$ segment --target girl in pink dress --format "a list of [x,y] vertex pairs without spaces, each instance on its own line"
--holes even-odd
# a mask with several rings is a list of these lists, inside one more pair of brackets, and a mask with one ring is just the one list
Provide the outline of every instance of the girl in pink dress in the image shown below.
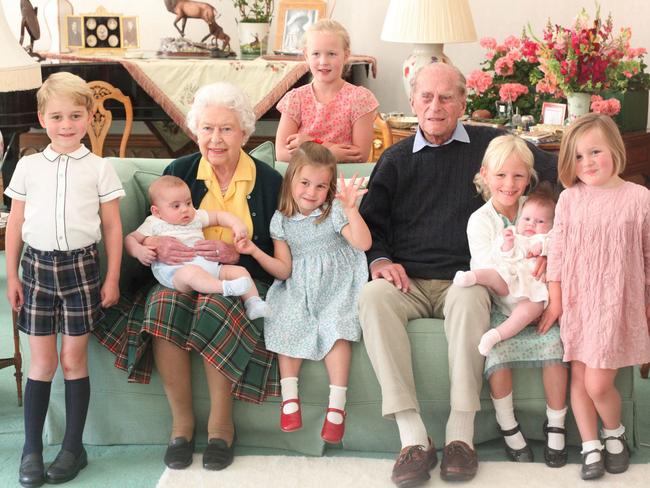
[[[560,315],[561,335],[564,346],[564,361],[571,361],[571,404],[582,440],[582,479],[600,478],[605,472],[620,473],[628,469],[629,453],[624,427],[621,423],[621,399],[614,383],[618,368],[648,362],[650,358],[650,192],[645,187],[620,179],[625,165],[625,148],[617,127],[611,118],[600,114],[590,113],[576,120],[564,135],[560,150],[558,169],[559,180],[567,188],[559,197],[548,259],[549,304],[540,322],[541,328],[551,325]],[[598,435],[597,423],[599,416],[602,423],[602,442]]]
[[350,84],[341,78],[350,54],[350,38],[344,27],[336,21],[325,19],[314,23],[305,34],[303,52],[308,63],[313,79],[311,83],[290,91],[278,102],[277,109],[282,114],[276,136],[276,158],[281,161],[288,161],[293,153],[303,142],[310,141],[321,143],[331,151],[338,161],[353,162],[367,162],[370,153],[373,136],[373,122],[378,104],[377,100],[368,89]]

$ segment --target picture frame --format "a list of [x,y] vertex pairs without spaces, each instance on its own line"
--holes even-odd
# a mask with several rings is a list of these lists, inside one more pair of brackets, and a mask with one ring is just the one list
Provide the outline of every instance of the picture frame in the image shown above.
[[[122,38],[122,14],[110,13],[104,8],[100,6],[95,12],[91,13],[79,14],[77,17],[81,19],[82,37],[81,45],[76,50],[87,53],[94,52],[119,52],[123,51]],[[68,44],[69,47],[76,47],[72,44]],[[76,16],[67,16],[71,18]]]
[[122,48],[140,48],[139,24],[139,20],[138,16],[122,16]]
[[81,16],[75,16],[69,15],[66,16],[65,31],[65,46],[69,49],[79,48],[83,46],[83,22]]
[[327,3],[323,1],[311,0],[313,1],[282,1],[279,6],[276,27],[274,46],[274,51],[276,54],[299,55],[302,53],[301,40],[308,27],[320,19],[325,18]]
[[548,125],[564,125],[565,120],[567,111],[567,105],[562,103],[543,102],[542,106],[541,117],[541,123]]

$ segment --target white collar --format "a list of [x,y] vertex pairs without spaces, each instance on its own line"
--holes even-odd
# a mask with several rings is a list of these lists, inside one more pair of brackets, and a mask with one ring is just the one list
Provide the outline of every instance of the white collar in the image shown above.
[[[77,149],[71,153],[67,154],[67,156],[73,159],[81,159],[89,154],[90,150],[85,147],[82,143],[81,146]],[[43,152],[44,157],[48,160],[52,162],[56,161],[62,154],[57,152],[53,149],[50,143]]]
[[308,218],[321,216],[322,212],[320,208],[318,208],[314,210],[308,215],[304,215],[300,212],[298,212],[291,216],[289,219],[295,221],[301,221]]

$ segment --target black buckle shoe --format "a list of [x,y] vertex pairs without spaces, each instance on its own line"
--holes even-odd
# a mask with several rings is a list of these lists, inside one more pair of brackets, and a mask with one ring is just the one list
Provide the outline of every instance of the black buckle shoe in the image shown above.
[[[508,456],[512,461],[517,462],[534,462],[534,457],[533,452],[528,443],[522,432],[522,436],[526,444],[523,448],[519,449],[514,449],[509,446],[508,445],[504,437],[505,449]],[[499,426],[498,429],[502,436],[511,436],[521,432],[519,424],[518,423],[515,427],[509,430],[502,430]]]
[[610,473],[615,474],[623,473],[628,469],[629,465],[630,451],[625,434],[620,435],[622,436],[616,437],[612,436],[604,438],[603,443],[606,447],[606,440],[619,440],[623,445],[623,451],[615,454],[607,451],[605,447],[604,454],[604,460],[605,470]]
[[168,445],[164,458],[165,465],[171,469],[184,469],[192,464],[194,448],[194,438],[189,441],[184,437],[175,437]]
[[73,479],[78,475],[79,471],[87,466],[87,454],[83,446],[81,452],[78,457],[72,452],[62,448],[59,452],[53,463],[47,468],[46,478],[48,483],[55,484],[63,483]]
[[566,440],[566,429],[557,427],[548,427],[548,421],[544,421],[543,430],[546,440],[546,444],[544,448],[544,457],[546,465],[553,468],[558,468],[563,466],[567,463],[568,457],[568,451],[565,439],[564,448],[561,450],[554,449],[548,446],[548,433],[562,434]]
[[[596,479],[602,477],[605,473],[604,457],[603,452],[599,449],[593,449],[593,450],[586,452],[582,454],[582,459],[581,478],[584,480],[589,480]],[[594,453],[599,453],[599,460],[595,462],[587,464],[586,461],[588,455]]]
[[45,483],[45,474],[42,453],[34,452],[22,457],[19,470],[19,483],[24,487],[28,488],[39,487]]
[[228,446],[225,440],[218,438],[213,438],[209,440],[203,455],[203,467],[208,470],[218,471],[226,468],[233,462],[234,456],[234,452],[233,445]]

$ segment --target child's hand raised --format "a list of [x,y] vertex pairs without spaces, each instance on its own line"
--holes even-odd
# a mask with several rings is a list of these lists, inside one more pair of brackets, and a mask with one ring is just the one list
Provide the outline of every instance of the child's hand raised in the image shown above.
[[357,198],[368,192],[368,188],[362,188],[365,178],[363,177],[358,180],[358,174],[355,173],[347,185],[342,173],[339,173],[339,189],[335,196],[339,200],[340,200],[344,208],[350,209],[355,207]]

